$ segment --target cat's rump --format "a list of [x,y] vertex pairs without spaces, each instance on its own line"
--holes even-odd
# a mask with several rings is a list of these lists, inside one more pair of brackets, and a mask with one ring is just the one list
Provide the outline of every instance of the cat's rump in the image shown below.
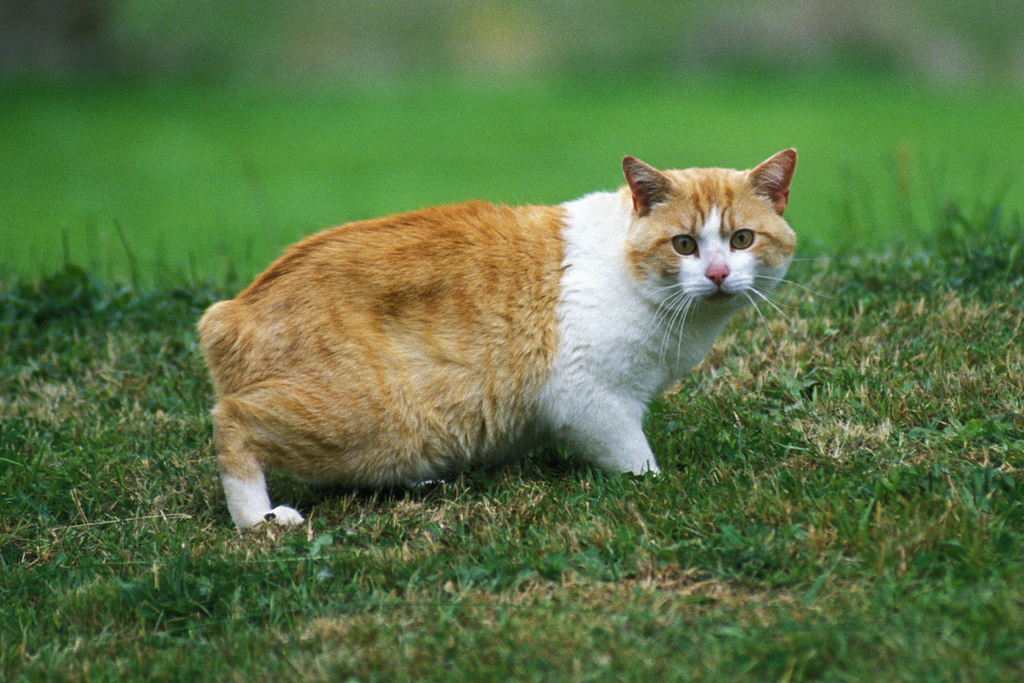
[[498,454],[531,421],[532,405],[557,346],[556,308],[561,257],[561,210],[552,208],[510,208],[477,202],[350,224],[319,233],[295,245],[234,300],[214,304],[199,322],[200,344],[218,396],[213,423],[222,473],[243,479],[253,468],[284,467],[311,479],[365,486],[411,484]]

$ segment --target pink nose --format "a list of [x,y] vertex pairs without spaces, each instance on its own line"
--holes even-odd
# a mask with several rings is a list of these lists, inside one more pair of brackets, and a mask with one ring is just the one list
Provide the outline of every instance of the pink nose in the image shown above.
[[705,272],[706,277],[712,281],[717,286],[721,287],[721,286],[730,272],[728,265],[719,261],[708,266]]

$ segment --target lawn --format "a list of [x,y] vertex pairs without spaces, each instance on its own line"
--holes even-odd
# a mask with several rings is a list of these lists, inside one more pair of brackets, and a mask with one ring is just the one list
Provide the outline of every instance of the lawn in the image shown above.
[[[455,83],[297,92],[126,84],[80,87],[5,85],[0,93],[0,670],[0,680],[485,681],[1003,681],[1024,678],[1024,191],[1024,95],[989,88],[947,93],[881,77],[846,75],[833,78],[676,80],[654,83]],[[300,508],[308,524],[238,533],[231,525],[216,472],[208,413],[213,394],[196,347],[195,323],[206,306],[237,291],[291,240],[337,222],[472,197],[510,203],[557,202],[620,183],[620,156],[631,153],[659,166],[748,166],[789,145],[801,151],[788,216],[801,239],[797,259],[773,307],[747,311],[732,323],[703,365],[650,407],[646,430],[664,472],[658,478],[608,477],[555,450],[533,452],[508,468],[475,472],[413,491],[357,492],[316,487],[282,475],[269,477],[272,498]]]
[[947,91],[878,75],[832,73],[801,77],[767,76],[568,81],[560,80],[484,83],[436,82],[322,89],[238,88],[123,83],[70,86],[0,85],[0,268],[21,275],[48,275],[69,259],[110,280],[136,280],[143,286],[226,279],[238,285],[263,269],[288,244],[308,233],[346,221],[472,198],[508,203],[556,203],[621,184],[620,157],[629,153],[661,167],[711,166],[750,167],[782,148],[796,147],[801,154],[789,214],[804,242],[833,250],[858,240],[879,248],[933,223],[932,209],[952,199],[969,212],[977,201],[1001,204],[1006,212],[1024,210],[1024,93],[987,86]]
[[101,282],[73,265],[44,278],[0,280],[0,678],[13,681],[200,680],[509,681],[606,680],[651,681],[1007,681],[1024,676],[1024,258],[1020,220],[992,211],[973,223],[949,207],[926,247],[849,250],[839,257],[803,256],[764,320],[751,310],[733,323],[702,366],[652,407],[646,428],[664,471],[660,478],[611,477],[588,468],[553,450],[532,453],[510,468],[473,473],[415,491],[367,493],[321,489],[279,475],[269,480],[274,499],[296,504],[309,520],[302,527],[237,533],[230,522],[215,471],[207,412],[212,400],[192,328],[203,307],[228,294],[219,286],[179,286],[140,292]]

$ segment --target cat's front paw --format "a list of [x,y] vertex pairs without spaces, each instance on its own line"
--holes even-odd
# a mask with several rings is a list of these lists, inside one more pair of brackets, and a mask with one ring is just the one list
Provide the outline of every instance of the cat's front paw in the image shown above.
[[297,525],[304,522],[303,516],[295,509],[285,506],[279,506],[264,515],[264,520],[268,522],[272,522],[282,526]]

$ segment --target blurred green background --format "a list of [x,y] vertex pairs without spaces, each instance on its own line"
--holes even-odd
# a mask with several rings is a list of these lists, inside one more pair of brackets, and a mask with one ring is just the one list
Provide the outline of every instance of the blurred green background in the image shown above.
[[796,146],[801,158],[788,215],[806,247],[832,250],[855,244],[922,239],[951,204],[969,212],[1021,212],[1024,204],[1024,5],[1019,0],[831,3],[812,0],[693,2],[399,0],[285,3],[267,0],[155,3],[138,0],[0,0],[0,269],[30,276],[51,271],[70,259],[109,279],[135,278],[146,285],[208,279],[245,281],[300,236],[349,220],[471,198],[510,203],[555,203],[620,183],[620,157],[630,153],[661,167],[704,165],[750,167],[781,148]]

